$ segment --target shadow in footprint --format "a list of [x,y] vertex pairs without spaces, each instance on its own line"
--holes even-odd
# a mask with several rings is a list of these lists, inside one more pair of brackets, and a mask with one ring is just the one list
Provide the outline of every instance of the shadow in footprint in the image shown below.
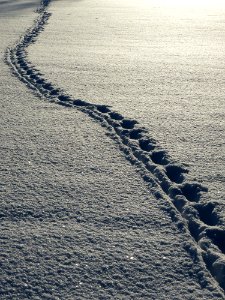
[[98,111],[102,113],[106,113],[110,112],[109,108],[107,106],[103,105],[98,105],[96,106]]
[[225,231],[224,229],[216,228],[214,229],[208,229],[207,231],[207,235],[212,241],[220,250],[224,255],[225,253]]
[[155,147],[154,141],[153,143],[151,140],[147,139],[143,139],[145,138],[139,140],[139,145],[142,150],[148,152],[154,149]]
[[134,129],[130,131],[130,138],[132,139],[136,139],[136,140],[141,138],[143,133],[145,132],[141,129]]
[[87,104],[85,101],[78,99],[77,99],[73,101],[73,104],[77,106],[88,106],[88,102]]
[[169,162],[167,158],[167,155],[165,151],[163,150],[159,150],[161,151],[156,151],[152,152],[151,156],[150,154],[152,160],[155,164],[164,165],[168,164]]
[[173,182],[178,183],[178,184],[183,182],[184,178],[184,177],[183,173],[188,173],[188,170],[183,168],[183,167],[176,165],[169,165],[165,167],[166,171],[166,173],[169,179]]
[[66,102],[70,100],[69,96],[64,95],[60,95],[59,97],[58,95],[58,99],[61,101]]
[[216,206],[216,204],[214,203],[207,203],[205,204],[196,204],[195,207],[197,210],[198,211],[200,220],[204,223],[210,226],[214,226],[218,224],[219,220],[218,216],[217,215],[214,210]]
[[111,119],[116,120],[118,121],[123,120],[123,116],[121,114],[114,112],[112,112],[108,115],[110,115]]
[[139,123],[138,122],[134,120],[125,119],[121,122],[121,126],[126,129],[133,129],[135,125],[135,124]]
[[202,192],[207,192],[208,190],[207,188],[197,183],[184,183],[180,188],[183,194],[187,199],[188,200],[192,202],[196,202],[199,201]]

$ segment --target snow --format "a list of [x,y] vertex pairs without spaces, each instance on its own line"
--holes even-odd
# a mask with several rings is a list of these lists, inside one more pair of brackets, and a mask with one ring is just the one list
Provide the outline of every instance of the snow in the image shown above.
[[[219,214],[221,218],[225,218],[224,213],[225,146],[224,97],[224,74],[223,69],[224,49],[224,3],[219,3],[211,8],[207,5],[195,8],[180,7],[176,9],[152,4],[152,1],[137,0],[129,1],[102,1],[87,1],[61,1],[55,2],[50,9],[53,13],[50,23],[35,45],[29,48],[29,56],[33,63],[40,68],[47,78],[51,77],[51,81],[75,97],[90,102],[110,105],[124,116],[138,121],[150,131],[152,136],[168,151],[173,159],[190,166],[189,180],[196,180],[201,182],[209,188],[209,193],[205,195],[204,201],[214,200],[220,202]],[[51,51],[46,54],[45,49],[46,45],[51,46]]]
[[[58,19],[65,22],[74,2],[57,1],[52,4],[53,15],[48,20],[48,13],[44,14],[44,22],[48,23],[41,34],[42,24],[25,37],[25,46],[37,39],[33,46],[28,48],[31,64],[26,63],[27,59],[23,52],[13,46],[8,61],[23,82],[14,76],[4,61],[4,52],[7,46],[12,45],[32,22],[36,15],[32,12],[34,1],[28,7],[28,1],[17,1],[17,9],[13,10],[0,2],[4,9],[1,13],[1,58],[1,82],[0,87],[2,116],[1,121],[1,237],[2,241],[1,258],[1,299],[224,299],[224,295],[218,285],[224,275],[223,259],[218,259],[218,251],[214,254],[216,258],[211,263],[217,271],[216,280],[212,278],[203,261],[199,248],[187,229],[185,220],[172,205],[169,190],[173,185],[167,178],[173,176],[173,182],[181,180],[182,195],[188,197],[198,186],[183,182],[182,173],[187,171],[179,165],[171,166],[170,158],[163,151],[158,149],[157,143],[146,135],[145,129],[137,126],[135,119],[128,119],[116,113],[105,105],[90,106],[85,99],[92,101],[94,97],[88,99],[88,93],[79,100],[73,89],[74,81],[69,77],[73,56],[67,55],[62,58],[61,44],[54,44],[56,32],[61,37],[56,39],[63,42],[64,31],[57,24]],[[44,75],[45,81],[38,83],[41,77],[37,73],[32,65],[36,65]],[[64,92],[52,89],[55,84],[67,92],[71,92],[72,96],[67,96]],[[77,4],[89,8],[90,3],[77,1],[74,8],[77,13]],[[116,107],[114,108],[127,117],[132,117],[132,109],[128,114]],[[217,240],[216,230],[212,229],[209,234],[213,240]],[[58,67],[63,60],[65,65],[60,67],[66,73],[58,73]],[[140,149],[131,141],[137,138],[140,144]],[[67,42],[74,35],[67,31]],[[105,104],[106,98],[93,103]],[[152,163],[146,160],[147,155],[151,156]],[[26,85],[32,87],[36,92],[27,89]],[[151,173],[143,171],[146,165]],[[163,172],[164,161],[167,176]],[[207,247],[208,239],[202,247]],[[76,18],[70,24],[75,24]],[[185,210],[186,215],[191,213]],[[212,253],[207,261],[212,258]]]

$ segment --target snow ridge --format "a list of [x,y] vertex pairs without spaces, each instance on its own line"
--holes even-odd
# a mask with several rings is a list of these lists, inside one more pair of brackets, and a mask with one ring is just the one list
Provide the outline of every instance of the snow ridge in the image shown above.
[[90,103],[84,100],[76,99],[66,93],[62,90],[54,87],[52,83],[43,78],[42,74],[28,61],[26,49],[31,43],[34,43],[39,33],[43,30],[51,14],[45,10],[51,0],[42,0],[38,11],[39,15],[32,28],[30,28],[15,46],[6,50],[6,61],[11,66],[13,73],[40,97],[54,103],[70,108],[75,108],[87,114],[107,129],[107,134],[116,141],[128,160],[135,165],[151,191],[157,199],[167,199],[173,207],[168,209],[174,222],[176,222],[181,231],[185,231],[187,225],[191,235],[198,245],[198,250],[194,251],[190,249],[187,251],[192,252],[192,257],[195,258],[198,251],[200,252],[207,268],[225,292],[225,229],[221,223],[219,218],[214,210],[217,204],[212,201],[206,203],[201,202],[201,196],[202,192],[207,192],[207,188],[196,182],[188,182],[185,177],[188,169],[172,160],[166,151],[160,147],[156,140],[151,137],[147,129],[141,126],[136,120],[126,118],[117,112],[113,111],[109,106]]

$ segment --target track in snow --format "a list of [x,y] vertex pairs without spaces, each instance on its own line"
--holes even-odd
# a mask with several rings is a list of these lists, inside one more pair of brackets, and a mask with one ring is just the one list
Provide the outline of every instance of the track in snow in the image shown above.
[[[184,223],[188,225],[190,234],[197,243],[207,268],[225,292],[225,230],[218,216],[214,210],[217,204],[212,201],[207,203],[201,203],[201,192],[207,192],[207,188],[196,182],[187,182],[184,174],[189,172],[185,167],[176,163],[171,159],[166,151],[162,149],[155,139],[151,138],[147,129],[139,125],[137,121],[126,118],[117,112],[113,111],[110,107],[104,105],[89,103],[83,100],[75,99],[60,89],[54,87],[50,82],[43,78],[41,73],[27,60],[26,48],[32,43],[34,43],[39,33],[44,30],[44,27],[51,15],[45,10],[51,0],[43,0],[39,9],[38,8],[39,16],[32,28],[28,30],[15,47],[7,49],[6,56],[7,63],[12,67],[13,71],[27,86],[33,90],[41,97],[46,99],[51,102],[70,108],[75,108],[87,114],[107,129],[107,133],[118,143],[125,156],[132,164],[136,165],[143,179],[148,185],[150,190],[155,196],[158,199],[167,197],[173,207],[170,211],[173,221],[177,223],[181,230],[185,230]],[[181,223],[178,211],[185,222]],[[196,257],[197,252],[194,252],[191,257]]]

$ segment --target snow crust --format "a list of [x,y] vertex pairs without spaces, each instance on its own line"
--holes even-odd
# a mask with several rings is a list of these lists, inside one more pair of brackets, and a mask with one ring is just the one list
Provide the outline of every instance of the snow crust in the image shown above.
[[[134,119],[127,119],[107,106],[76,99],[54,86],[55,78],[54,72],[46,80],[27,59],[25,48],[36,40],[48,20],[50,14],[40,9],[41,17],[34,27],[21,40],[18,45],[7,52],[7,59],[17,76],[41,97],[41,101],[14,77],[1,59],[1,94],[3,98],[3,117],[1,121],[2,159],[2,186],[1,221],[3,246],[2,257],[3,283],[1,287],[1,299],[30,299],[129,299],[225,299],[223,294],[205,268],[198,248],[186,228],[185,213],[188,220],[194,220],[190,209],[182,210],[187,202],[197,202],[204,188],[200,184],[184,182],[187,169],[177,164],[173,164],[167,153],[158,146],[157,142],[149,137],[145,128],[139,127]],[[208,230],[201,240],[202,249],[209,249],[207,259],[208,267],[218,272],[212,272],[217,281],[221,282],[224,275],[223,255],[219,260],[217,247],[212,251],[208,244],[208,237],[219,245],[223,232],[217,225],[218,229]],[[20,28],[16,22],[19,18],[15,11],[12,18],[9,13],[4,20],[8,33],[1,48],[15,41],[14,31],[19,36],[34,16],[27,7]],[[211,214],[215,207],[205,207],[198,203],[196,205],[204,217]],[[180,200],[178,205],[174,202],[175,207],[183,213],[182,218],[171,204],[172,198]],[[182,200],[174,197],[179,189],[178,195],[187,198]],[[147,166],[152,175],[143,170],[143,164]],[[43,59],[40,52],[36,58],[40,63]],[[52,48],[46,45],[45,54]],[[50,62],[45,70],[49,70]]]

